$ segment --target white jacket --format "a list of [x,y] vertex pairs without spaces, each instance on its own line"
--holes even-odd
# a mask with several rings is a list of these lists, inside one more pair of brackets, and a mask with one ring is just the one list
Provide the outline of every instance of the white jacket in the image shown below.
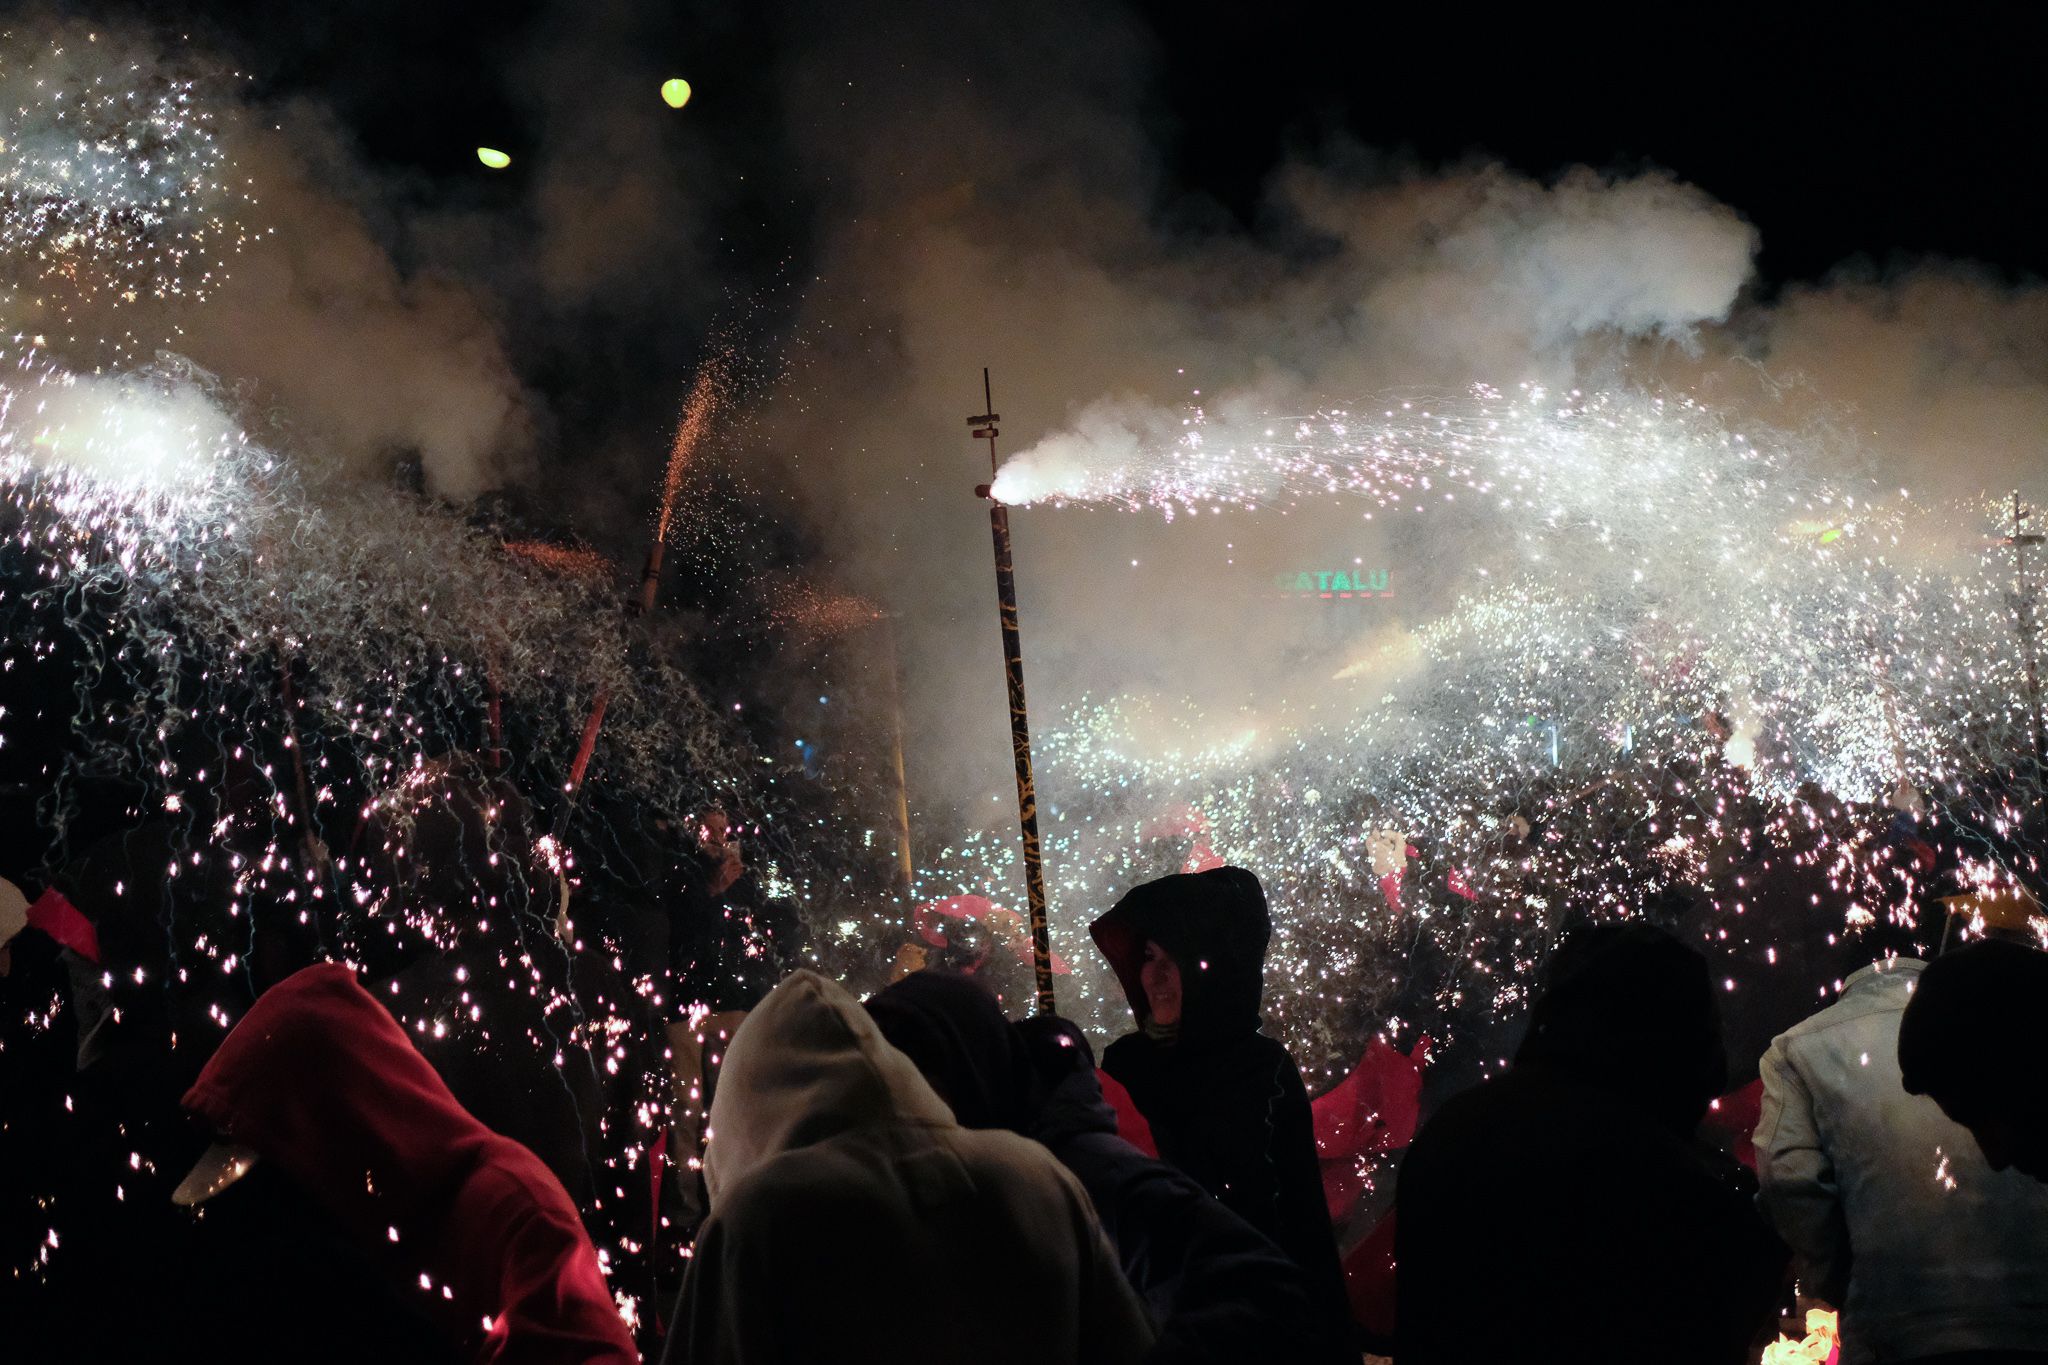
[[909,1059],[885,1042],[862,1007],[844,989],[812,971],[798,971],[779,985],[746,1019],[728,1048],[712,1105],[705,1173],[711,1212],[697,1241],[663,1359],[673,1365],[863,1365],[867,1362],[958,1362],[962,1365],[1124,1365],[1144,1355],[1153,1334],[1080,1185],[1042,1146],[1008,1132],[963,1130]]
[[1905,1360],[1942,1353],[1991,1349],[2048,1351],[2048,1187],[2016,1171],[1992,1172],[1968,1132],[1947,1119],[1932,1100],[1904,1092],[1896,1053],[1900,1019],[1924,962],[1897,958],[1855,972],[1838,1001],[1775,1039],[1761,1063],[1764,1095],[1756,1137],[1761,1210],[1794,1252],[1805,1287],[1842,1308],[1842,1365]]

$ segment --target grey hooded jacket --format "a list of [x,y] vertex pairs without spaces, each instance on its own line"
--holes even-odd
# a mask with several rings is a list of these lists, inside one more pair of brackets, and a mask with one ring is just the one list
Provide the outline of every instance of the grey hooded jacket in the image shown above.
[[1124,1365],[1144,1357],[1153,1333],[1077,1180],[1041,1146],[1012,1133],[963,1129],[909,1059],[890,1045],[851,994],[813,971],[799,971],[782,982],[746,1019],[728,1048],[711,1112],[705,1172],[711,1214],[700,1232],[664,1353],[667,1365],[854,1365],[861,1362],[931,1362],[935,1365]]
[[1978,1350],[2048,1350],[2048,1187],[2016,1171],[1990,1171],[1969,1133],[1946,1118],[1932,1100],[1905,1092],[1896,1053],[1901,1017],[1924,962],[1894,958],[1853,973],[1838,1001],[1776,1038],[1760,1064],[1765,1093],[1755,1137],[1762,1212],[1794,1251],[1804,1288],[1841,1308],[1842,1365]]

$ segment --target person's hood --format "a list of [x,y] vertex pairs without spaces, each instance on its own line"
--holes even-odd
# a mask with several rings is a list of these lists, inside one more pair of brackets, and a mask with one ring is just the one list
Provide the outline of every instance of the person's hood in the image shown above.
[[2031,1112],[2039,1119],[2048,1118],[2048,1101],[2039,1100],[2040,1086],[2023,1078],[2037,1073],[2042,1040],[2048,1037],[2048,953],[2007,941],[1986,938],[1941,955],[1920,972],[1911,1001],[1901,1019],[1897,1049],[1904,1089],[1976,1112]]
[[1172,875],[1137,886],[1090,926],[1091,935],[1115,972],[1140,1027],[1150,1014],[1140,977],[1146,941],[1156,941],[1172,955],[1180,968],[1183,1003],[1178,1037],[1183,1045],[1222,1041],[1260,1028],[1264,960],[1271,929],[1266,899],[1256,876],[1245,869],[1227,866],[1201,872]]
[[1116,1110],[1104,1096],[1092,1050],[1083,1031],[1070,1021],[1055,1015],[1039,1015],[1012,1025],[1036,1074],[1041,1097],[1025,1135],[1056,1151],[1064,1144],[1084,1135],[1118,1135],[1119,1127]]
[[868,1000],[865,1007],[887,1041],[912,1060],[964,1128],[1026,1131],[1039,1097],[1037,1077],[1023,1043],[990,992],[967,977],[920,970],[891,985]]
[[344,965],[328,963],[305,968],[265,992],[231,1030],[183,1099],[184,1107],[206,1118],[224,1139],[279,1167],[356,1230],[378,1237],[413,1213],[447,1197],[488,1145],[502,1140],[464,1111],[400,1026]]
[[827,1141],[857,1129],[888,1126],[956,1127],[952,1114],[909,1058],[889,1044],[859,1002],[845,989],[812,970],[798,970],[783,981],[746,1017],[726,1050],[710,1112],[704,1174],[712,1207],[750,1173],[783,1154]]
[[1712,1100],[1727,1088],[1727,1056],[1710,972],[1705,958],[1666,932],[1644,924],[1592,927],[1567,940],[1552,957],[1548,986],[1531,1005],[1528,1032],[1516,1057],[1516,1065],[1548,1068],[1621,1097],[1680,1135],[1695,1131]]

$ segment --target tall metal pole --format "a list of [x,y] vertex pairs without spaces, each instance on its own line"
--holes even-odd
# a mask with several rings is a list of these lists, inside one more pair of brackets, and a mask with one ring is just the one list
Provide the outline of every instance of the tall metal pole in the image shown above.
[[[1046,899],[1035,797],[1035,782],[1030,746],[1010,530],[1006,506],[993,499],[989,483],[976,488],[976,495],[989,500],[1012,735],[1036,985],[1036,1012],[1046,1015],[1055,1012]],[[996,445],[998,415],[994,414],[988,369],[984,368],[984,413],[967,419],[974,438],[988,440],[992,480],[998,468]]]

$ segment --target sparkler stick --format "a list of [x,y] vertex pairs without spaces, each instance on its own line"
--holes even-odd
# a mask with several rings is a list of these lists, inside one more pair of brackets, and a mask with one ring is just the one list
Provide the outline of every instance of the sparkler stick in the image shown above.
[[[991,496],[990,485],[980,485],[975,494],[989,500],[1014,754],[1036,988],[1036,1012],[1047,1015],[1055,1011],[1046,901],[1022,661],[1011,542],[1006,505]],[[988,440],[992,479],[998,468],[995,440],[997,436],[988,371],[984,368],[984,414],[967,418],[974,438]]]

